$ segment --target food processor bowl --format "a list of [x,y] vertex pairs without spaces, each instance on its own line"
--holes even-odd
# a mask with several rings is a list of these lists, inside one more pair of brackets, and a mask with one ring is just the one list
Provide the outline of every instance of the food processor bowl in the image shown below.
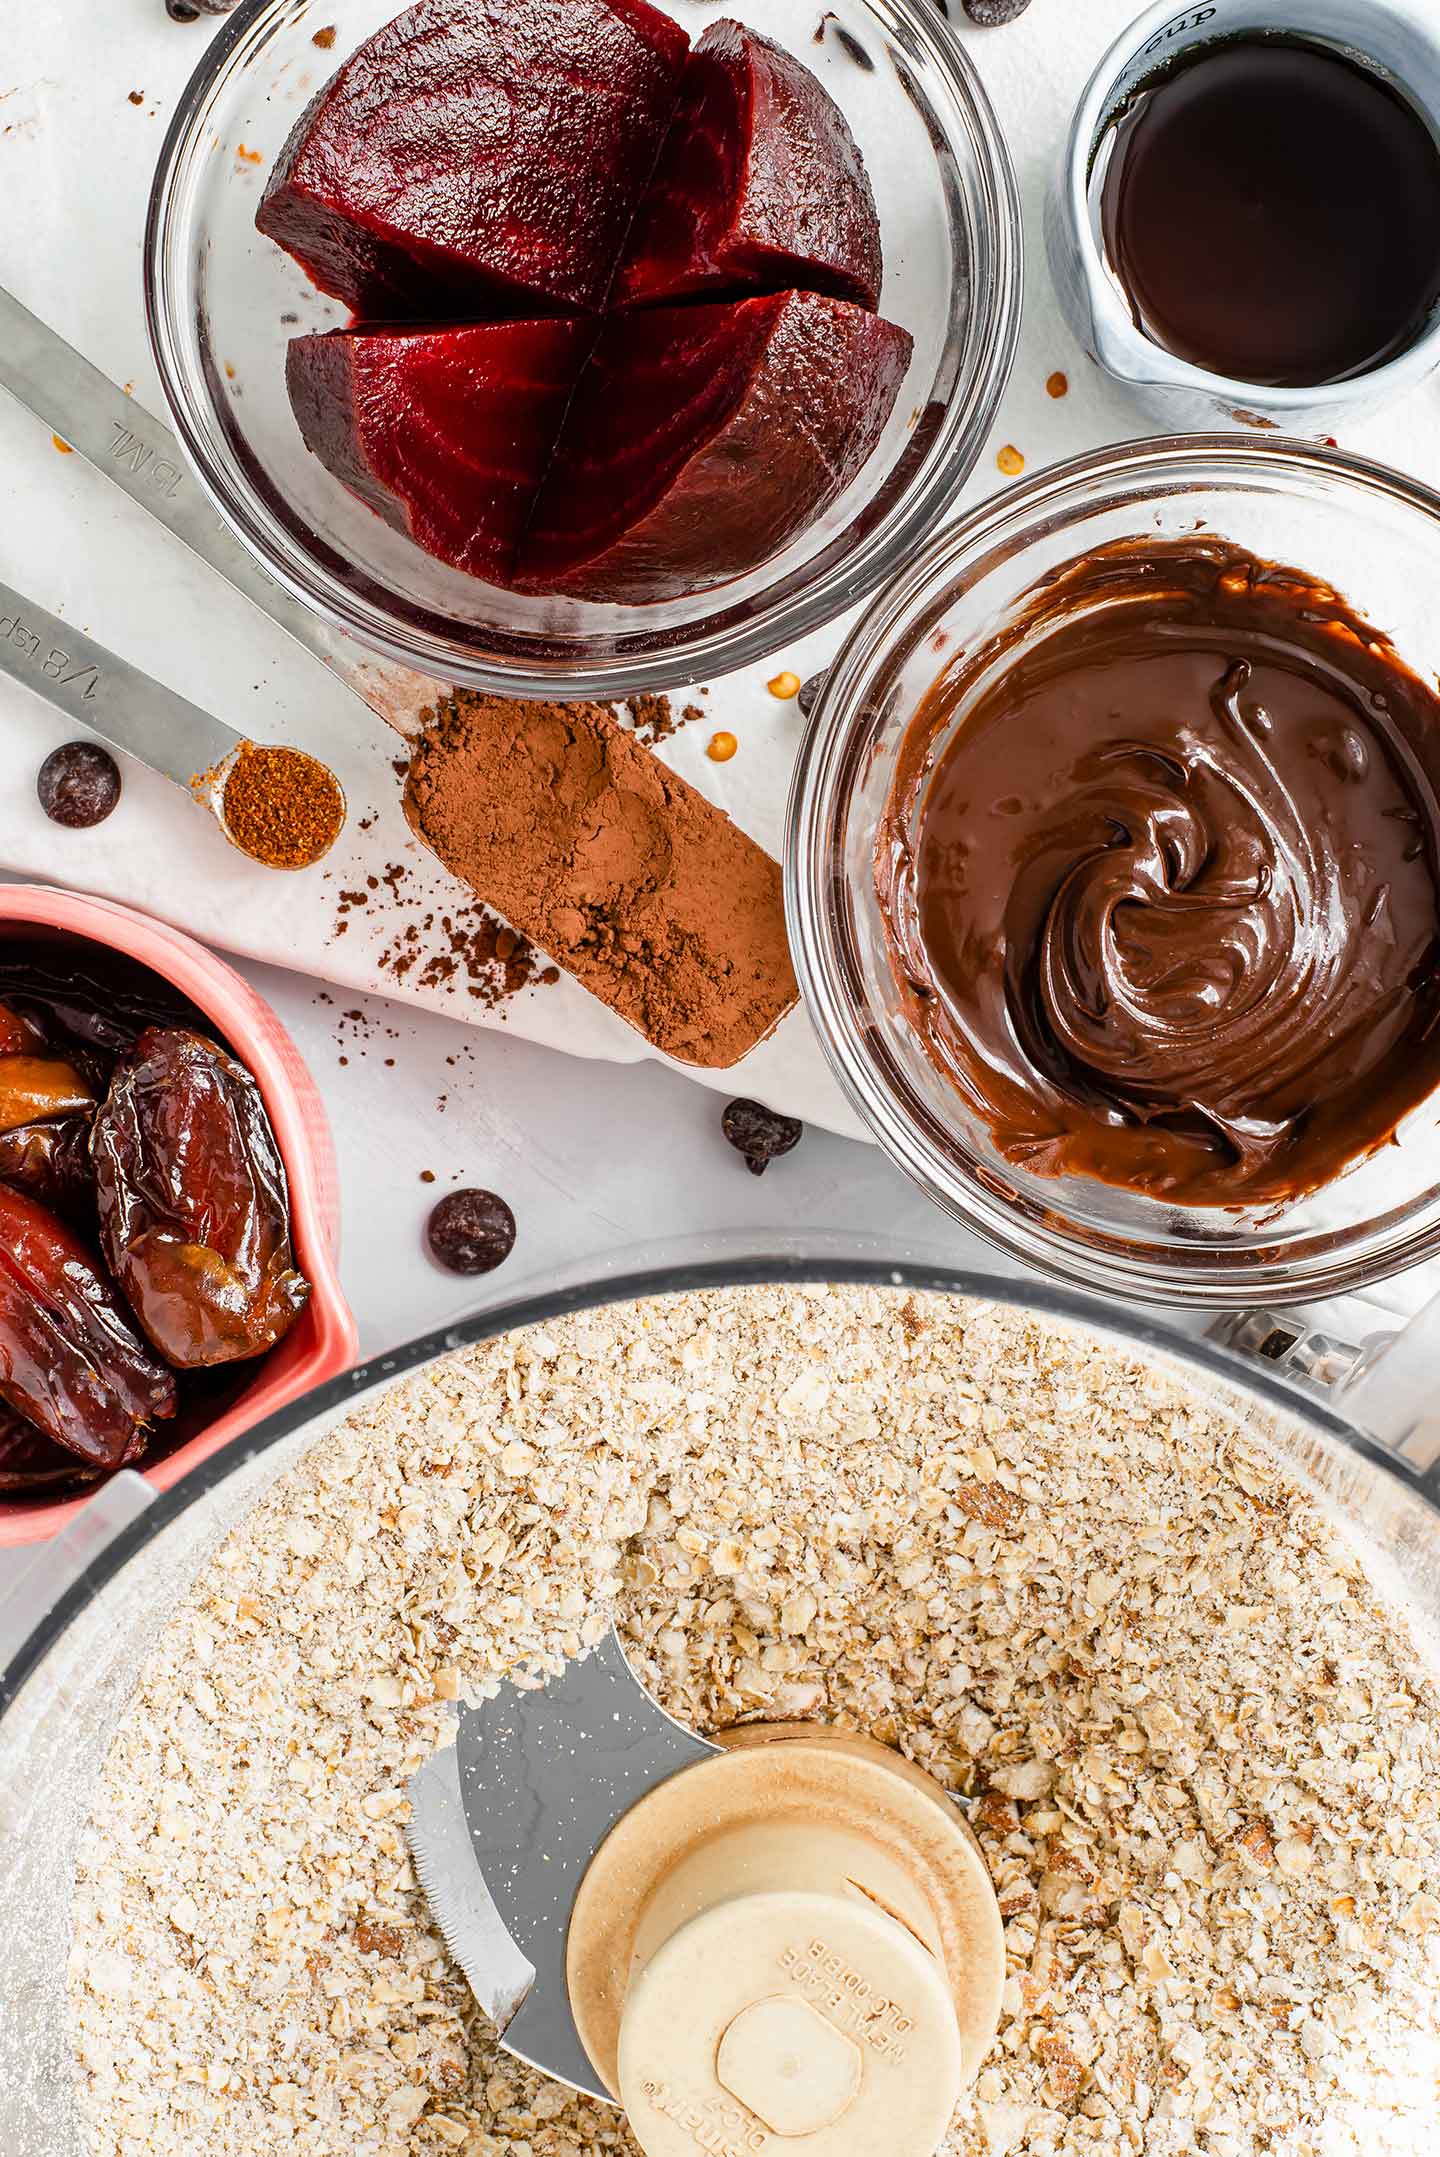
[[[265,182],[295,121],[326,78],[400,8],[396,0],[245,0],[211,43],[172,120],[154,181],[145,250],[147,309],[157,364],[176,429],[215,505],[266,569],[294,595],[380,654],[430,677],[506,694],[614,696],[679,687],[753,662],[832,620],[893,573],[928,534],[964,485],[985,443],[1013,364],[1021,312],[1022,246],[1017,189],[1008,153],[984,91],[941,10],[904,0],[838,0],[824,15],[788,0],[752,0],[735,11],[752,28],[797,52],[844,109],[875,186],[887,267],[880,309],[915,337],[913,363],[877,450],[842,497],[776,557],[738,580],[693,597],[630,608],[504,592],[434,560],[352,497],[304,447],[286,395],[285,348],[292,335],[339,326],[346,314],[253,224]],[[696,38],[715,16],[707,0],[668,0],[668,11]]]
[[[1071,1326],[1152,1364],[1235,1417],[1315,1499],[1364,1559],[1377,1589],[1407,1616],[1422,1654],[1431,1654],[1440,1622],[1440,1482],[1361,1433],[1340,1410],[1364,1410],[1366,1382],[1353,1387],[1336,1408],[1214,1345],[1057,1289],[953,1272],[927,1259],[835,1238],[756,1249],[726,1238],[640,1273],[621,1271],[491,1309],[329,1383],[206,1460],[179,1487],[157,1496],[129,1473],[109,1483],[0,1610],[0,1641],[24,1637],[0,1679],[0,1827],[11,1864],[0,1919],[0,2148],[34,2157],[83,2157],[88,2144],[77,2108],[65,1992],[76,1854],[108,1748],[167,1617],[215,1550],[279,1476],[351,1411],[388,1385],[476,1342],[605,1304],[764,1281],[855,1283],[1024,1305],[1043,1323]],[[1433,1364],[1434,1332],[1422,1340]]]
[[829,671],[797,759],[786,842],[785,881],[792,947],[804,999],[836,1074],[879,1142],[935,1202],[1011,1254],[1087,1289],[1144,1301],[1236,1310],[1260,1303],[1312,1302],[1374,1284],[1440,1252],[1440,1136],[1434,1095],[1411,1112],[1389,1142],[1316,1191],[1279,1206],[1185,1208],[1079,1176],[1048,1177],[1007,1161],[933,1061],[906,1014],[877,897],[874,849],[906,729],[953,654],[971,653],[1016,616],[1040,579],[1108,542],[1209,532],[1331,583],[1428,680],[1439,675],[1440,495],[1382,465],[1304,441],[1214,435],[1142,439],[1051,467],[968,513],[935,537],[866,613]]

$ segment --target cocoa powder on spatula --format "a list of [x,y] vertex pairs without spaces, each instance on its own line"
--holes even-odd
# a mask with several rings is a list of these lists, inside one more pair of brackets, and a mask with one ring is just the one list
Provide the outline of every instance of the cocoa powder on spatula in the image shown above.
[[662,1051],[681,1061],[715,1069],[733,1064],[767,1035],[798,997],[786,936],[780,867],[708,800],[638,743],[604,705],[504,700],[461,691],[437,709],[414,746],[404,803],[413,828],[446,866]]

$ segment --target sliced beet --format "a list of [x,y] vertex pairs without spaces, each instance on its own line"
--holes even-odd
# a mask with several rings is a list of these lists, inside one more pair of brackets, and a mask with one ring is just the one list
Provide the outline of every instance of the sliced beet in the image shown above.
[[875,309],[883,276],[879,220],[864,162],[845,117],[813,72],[786,51],[734,21],[721,20],[704,32],[688,62],[678,107],[651,186],[642,200],[613,296],[618,305],[653,304],[697,294],[730,295],[799,287],[827,293]]
[[592,326],[572,318],[446,329],[387,332],[340,331],[294,338],[287,351],[287,387],[303,439],[332,474],[372,509],[441,560],[487,581],[508,581],[515,550],[593,336]]
[[689,41],[683,29],[644,0],[420,0],[358,49],[302,114],[277,161],[257,214],[257,227],[297,258],[316,284],[364,316],[393,320],[430,319],[460,298],[467,314],[587,310],[603,302],[623,240],[671,117]]
[[742,301],[612,315],[583,374],[519,557],[519,588],[631,604],[682,596],[733,579],[766,560],[819,515],[861,469],[885,427],[908,366],[913,341],[906,331],[856,306],[830,297],[790,292]]

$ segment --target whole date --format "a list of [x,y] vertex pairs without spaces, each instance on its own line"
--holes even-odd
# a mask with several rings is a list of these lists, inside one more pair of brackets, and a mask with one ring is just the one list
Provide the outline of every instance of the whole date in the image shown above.
[[148,1340],[169,1363],[184,1371],[263,1354],[285,1335],[308,1300],[309,1285],[293,1264],[285,1171],[258,1088],[248,1072],[207,1037],[180,1027],[150,1027],[118,1062],[94,1122],[92,1144],[102,1244],[108,1263]]
[[0,1130],[0,1181],[19,1189],[72,1222],[94,1231],[94,1179],[90,1156],[90,1117],[71,1116]]
[[136,1336],[114,1292],[77,1236],[42,1205],[20,1192],[0,1184],[0,1399],[41,1433],[92,1467],[111,1470],[136,1454],[153,1422],[174,1416],[177,1404],[176,1381]]

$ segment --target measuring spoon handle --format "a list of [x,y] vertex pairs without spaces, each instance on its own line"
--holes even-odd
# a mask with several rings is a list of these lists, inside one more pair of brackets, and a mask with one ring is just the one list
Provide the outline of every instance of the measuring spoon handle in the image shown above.
[[37,693],[68,718],[190,790],[192,778],[213,768],[238,747],[243,737],[221,721],[4,584],[0,582],[0,671]]
[[333,656],[314,617],[270,578],[228,530],[206,498],[173,433],[4,288],[0,286],[0,383],[46,425],[303,646],[329,666]]

